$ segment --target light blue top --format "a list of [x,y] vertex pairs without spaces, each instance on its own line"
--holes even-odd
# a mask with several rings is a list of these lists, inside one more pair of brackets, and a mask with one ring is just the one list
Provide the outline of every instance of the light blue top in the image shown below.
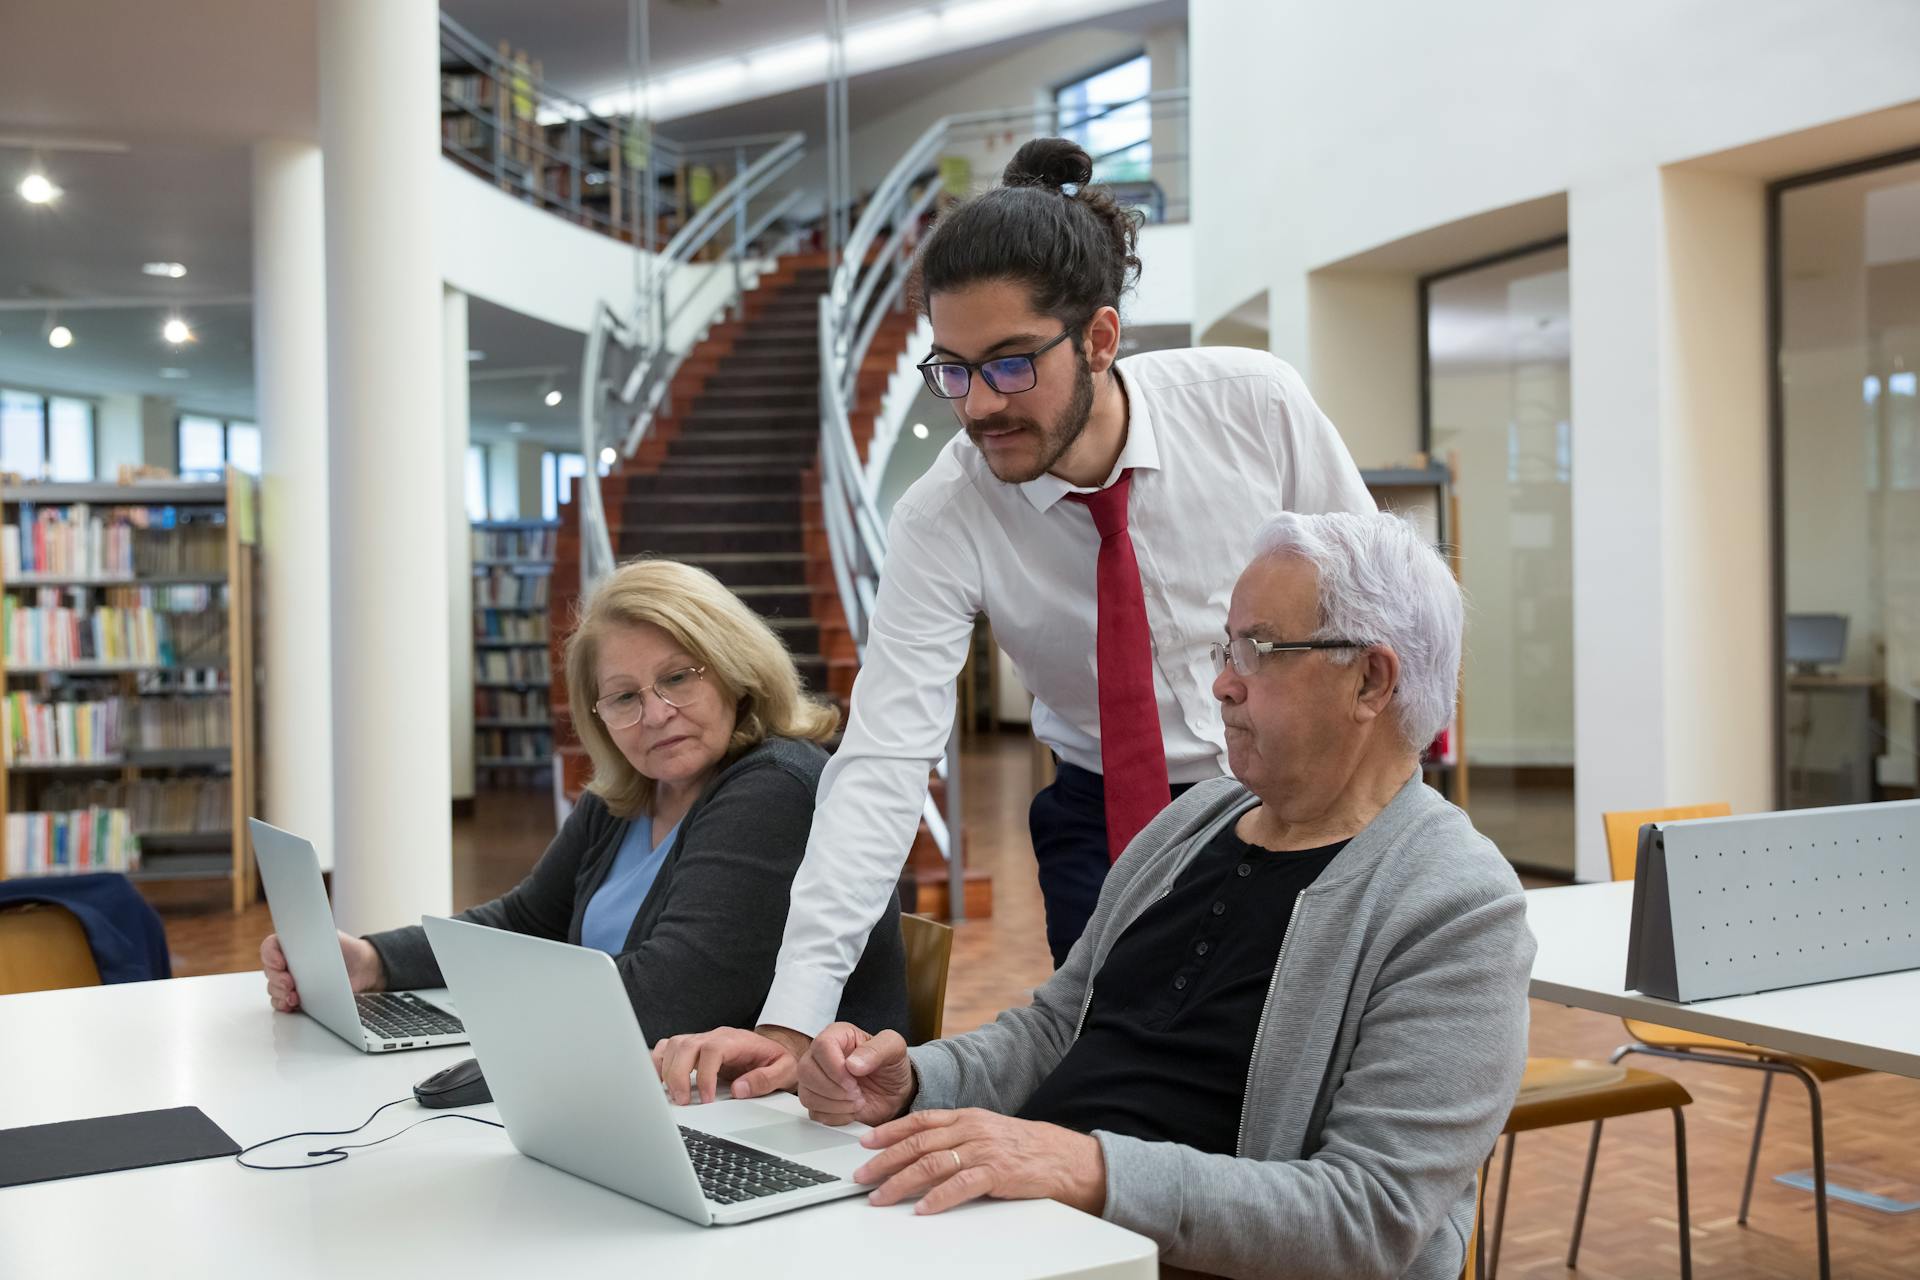
[[678,834],[679,824],[667,831],[656,846],[653,842],[651,818],[643,815],[632,820],[607,875],[587,905],[581,924],[581,945],[616,955],[623,951],[636,916]]

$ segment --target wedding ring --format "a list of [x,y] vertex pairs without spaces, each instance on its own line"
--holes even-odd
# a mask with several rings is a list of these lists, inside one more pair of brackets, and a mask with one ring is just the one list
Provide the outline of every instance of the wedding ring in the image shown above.
[[955,1163],[956,1173],[963,1171],[964,1166],[956,1150],[950,1148],[948,1154],[953,1158]]

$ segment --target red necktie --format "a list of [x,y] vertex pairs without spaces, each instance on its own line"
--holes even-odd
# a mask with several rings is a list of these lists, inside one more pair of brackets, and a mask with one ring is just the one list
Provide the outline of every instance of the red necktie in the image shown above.
[[1127,470],[1109,487],[1094,493],[1066,495],[1089,508],[1101,539],[1097,567],[1098,613],[1096,649],[1101,752],[1109,862],[1116,861],[1134,836],[1170,802],[1169,780],[1153,678],[1153,657],[1138,564],[1127,527],[1131,471]]

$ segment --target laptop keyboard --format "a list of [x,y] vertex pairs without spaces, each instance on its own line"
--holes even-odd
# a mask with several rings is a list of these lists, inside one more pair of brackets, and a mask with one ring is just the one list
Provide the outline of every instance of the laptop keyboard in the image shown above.
[[435,1006],[409,993],[380,992],[355,995],[357,1008],[362,1025],[383,1041],[408,1040],[438,1035],[463,1034],[465,1029],[458,1019]]
[[721,1204],[734,1204],[788,1191],[839,1181],[835,1176],[710,1135],[681,1127],[680,1131],[706,1198]]

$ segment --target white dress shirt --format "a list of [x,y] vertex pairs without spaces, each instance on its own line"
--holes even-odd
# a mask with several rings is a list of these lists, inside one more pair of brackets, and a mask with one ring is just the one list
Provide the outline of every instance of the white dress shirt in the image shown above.
[[[842,988],[897,879],[916,832],[932,766],[945,750],[975,617],[982,612],[1033,699],[1032,730],[1060,759],[1096,773],[1101,770],[1096,644],[1098,533],[1085,506],[1061,500],[1075,488],[1052,474],[1017,486],[996,480],[979,450],[960,431],[894,507],[875,610],[842,744],[824,771],[805,860],[797,873],[777,973],[760,1020],[814,1035],[834,1018]],[[1272,355],[1250,349],[1221,348],[1144,353],[1116,363],[1128,406],[1127,440],[1106,485],[1132,469],[1129,519],[1155,658],[1155,685],[1170,782],[1187,784],[1226,772],[1224,738],[1207,646],[1223,638],[1231,587],[1251,558],[1254,532],[1276,512],[1372,511],[1376,509],[1344,444],[1295,371]]]

